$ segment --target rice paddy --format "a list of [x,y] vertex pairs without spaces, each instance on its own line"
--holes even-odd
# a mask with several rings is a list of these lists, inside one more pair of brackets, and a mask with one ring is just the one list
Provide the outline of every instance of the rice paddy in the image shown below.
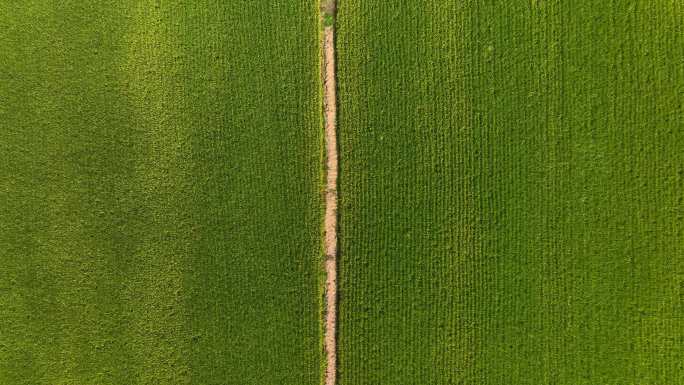
[[0,302],[0,385],[126,385],[130,384],[257,385],[447,385],[684,385],[684,4],[669,0],[590,1],[520,0],[496,3],[477,0],[329,0],[258,2],[200,0],[188,2],[135,1],[101,2],[27,0],[0,4]]
[[339,384],[684,384],[684,328],[682,290],[684,271],[684,97],[684,56],[683,11],[681,3],[666,1],[595,2],[515,1],[504,3],[423,0],[392,2],[370,0],[341,2],[338,12],[340,179],[340,238],[338,352]]
[[314,2],[289,2],[277,4],[204,1],[182,2],[139,2],[25,1],[0,4],[0,177],[0,383],[10,385],[123,384],[320,384],[322,366],[320,312],[322,247],[320,243],[322,128],[319,68],[318,7]]

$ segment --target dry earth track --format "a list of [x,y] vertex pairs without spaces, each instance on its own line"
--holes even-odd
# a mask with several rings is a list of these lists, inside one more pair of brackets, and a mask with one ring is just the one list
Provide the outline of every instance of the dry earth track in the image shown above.
[[[322,45],[323,50],[325,134],[326,152],[326,203],[324,223],[325,238],[324,236],[326,280],[326,300],[324,345],[326,354],[326,362],[325,385],[332,385],[336,384],[336,318],[337,286],[336,274],[337,238],[337,190],[338,162],[336,128],[336,77],[335,70],[334,25],[325,25],[334,23],[325,23]],[[334,17],[335,2],[323,0],[321,10],[324,17]]]

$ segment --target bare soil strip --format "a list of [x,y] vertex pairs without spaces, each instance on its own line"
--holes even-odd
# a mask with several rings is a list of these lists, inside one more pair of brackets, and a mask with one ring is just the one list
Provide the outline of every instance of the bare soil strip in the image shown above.
[[325,26],[323,40],[324,90],[325,131],[326,155],[327,160],[326,167],[326,203],[324,223],[325,234],[324,239],[326,279],[326,304],[324,345],[326,354],[326,364],[325,385],[334,385],[336,381],[336,313],[337,297],[336,293],[337,285],[336,277],[337,269],[337,191],[338,161],[336,127],[336,84],[335,63],[334,26]]

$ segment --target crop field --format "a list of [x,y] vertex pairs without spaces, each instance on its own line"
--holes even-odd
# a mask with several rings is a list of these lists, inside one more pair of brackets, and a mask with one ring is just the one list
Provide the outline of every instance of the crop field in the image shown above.
[[684,384],[684,3],[677,1],[604,1],[516,0],[507,2],[423,0],[341,0],[337,17],[340,162],[340,249],[338,281],[338,383],[344,385],[373,384],[492,384],[643,385]]
[[30,1],[0,1],[0,325],[0,385],[210,384],[321,384],[321,306],[322,128],[318,4],[313,1],[250,2],[234,1]]
[[0,385],[479,385],[684,385],[684,3],[677,0],[516,0],[497,2],[480,0],[84,1],[27,0],[0,4]]

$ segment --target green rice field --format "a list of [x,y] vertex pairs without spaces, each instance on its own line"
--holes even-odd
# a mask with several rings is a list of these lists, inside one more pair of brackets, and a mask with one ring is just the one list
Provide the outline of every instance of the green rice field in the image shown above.
[[[325,338],[324,197],[339,194],[337,276],[336,385],[684,385],[684,3],[677,0],[515,0],[504,2],[457,0],[152,1],[0,0],[0,385],[323,385],[326,366]],[[322,29],[333,26],[336,32],[337,124],[340,170],[337,192],[326,190],[321,43]]]
[[339,384],[346,385],[371,384],[504,384],[631,385],[684,384],[684,3],[676,1],[552,1],[536,0],[501,2],[425,0],[404,1],[341,0],[338,15],[340,178]]
[[322,129],[319,65],[318,8],[314,1],[269,3],[232,1],[31,1],[0,1],[0,312],[0,385],[262,384],[320,384],[322,362],[320,322],[320,244]]

